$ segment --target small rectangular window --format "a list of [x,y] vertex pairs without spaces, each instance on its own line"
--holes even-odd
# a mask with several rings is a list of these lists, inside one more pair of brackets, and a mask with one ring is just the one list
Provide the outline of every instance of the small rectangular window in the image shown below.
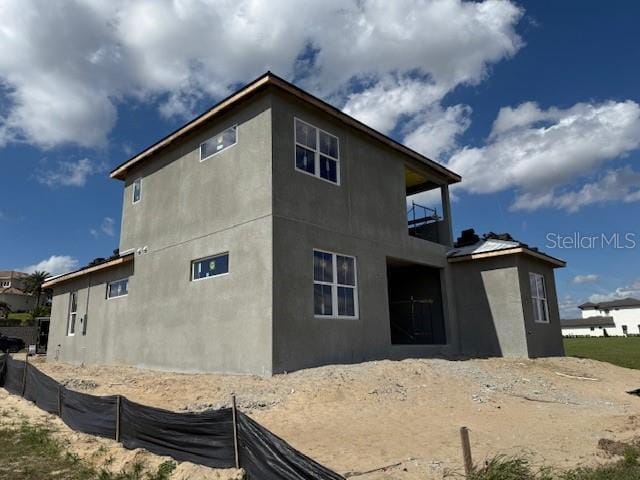
[[198,260],[192,261],[192,280],[198,280],[221,275],[229,272],[229,253],[224,253]]
[[337,137],[315,127],[303,121],[296,118],[294,127],[295,135],[295,168],[300,171],[310,174],[328,181],[332,183],[339,184],[339,141]]
[[2,287],[9,287],[11,286],[11,282],[9,281],[2,281]]
[[68,321],[67,335],[71,336],[75,335],[76,322],[77,318],[77,292],[70,292],[69,308]]
[[128,295],[128,278],[110,282],[107,285],[107,289],[106,298],[108,299],[120,297]]
[[200,146],[200,162],[236,144],[237,142],[237,125],[234,125],[204,142]]
[[545,282],[543,275],[535,273],[529,273],[532,302],[533,304],[534,321],[538,323],[549,323],[549,317],[547,297]]
[[358,318],[356,261],[355,257],[326,252],[314,249],[314,315],[321,317],[346,318]]
[[141,199],[141,178],[137,178],[133,183],[132,198],[132,203],[134,204],[140,201]]

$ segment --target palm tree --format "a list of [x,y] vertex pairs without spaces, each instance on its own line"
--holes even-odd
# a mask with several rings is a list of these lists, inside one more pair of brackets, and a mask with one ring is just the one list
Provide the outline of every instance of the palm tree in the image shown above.
[[48,272],[44,271],[35,271],[27,277],[25,281],[24,291],[27,293],[36,294],[36,307],[40,306],[40,298],[43,291],[42,286],[47,278],[51,276]]

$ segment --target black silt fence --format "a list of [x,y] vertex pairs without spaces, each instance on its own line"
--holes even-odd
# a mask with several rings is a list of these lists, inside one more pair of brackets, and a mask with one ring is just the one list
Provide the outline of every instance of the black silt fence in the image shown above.
[[340,475],[330,470],[294,449],[284,441],[243,413],[238,412],[238,436],[240,451],[240,463],[249,475],[249,479],[279,479],[283,480],[316,479],[337,480],[344,479]]
[[44,374],[35,368],[27,368],[24,398],[33,402],[40,408],[46,412],[59,415],[61,405],[60,401],[63,387],[53,379]]
[[13,360],[8,354],[5,358],[5,375],[3,387],[10,393],[18,395],[22,395],[23,391],[22,391],[24,383],[25,363]]
[[187,461],[215,468],[228,468],[234,466],[234,444],[232,418],[232,412],[230,408],[200,413],[178,413],[141,405],[122,398],[121,403],[121,442],[127,449],[143,448],[157,454],[170,456],[180,461]]
[[95,396],[69,390],[28,363],[17,361],[8,355],[0,357],[0,386],[35,403],[39,408],[59,416],[71,429],[85,433],[114,439],[121,442],[125,448],[143,448],[155,454],[169,456],[179,461],[186,461],[214,468],[232,468],[236,466],[235,452],[237,447],[240,468],[244,468],[250,480],[339,480],[344,478],[299,452],[275,435],[244,414],[228,408],[200,413],[178,413],[137,404],[121,396]]

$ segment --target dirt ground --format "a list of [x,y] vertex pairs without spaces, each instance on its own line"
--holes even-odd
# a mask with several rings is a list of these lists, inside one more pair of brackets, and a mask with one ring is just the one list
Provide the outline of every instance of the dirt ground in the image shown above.
[[[606,462],[609,458],[596,446],[601,438],[625,441],[640,437],[640,397],[625,393],[640,387],[640,372],[595,361],[572,358],[550,358],[533,360],[496,359],[455,361],[428,359],[372,362],[355,365],[327,366],[269,378],[213,374],[182,374],[158,372],[127,367],[81,367],[35,359],[38,368],[71,388],[93,394],[121,394],[136,402],[178,411],[217,408],[229,405],[230,395],[235,392],[241,409],[304,453],[342,474],[364,480],[385,479],[414,480],[441,479],[447,471],[461,471],[459,426],[469,426],[475,462],[499,454],[527,453],[534,462],[563,468]],[[159,458],[143,452],[125,450],[113,442],[66,431],[65,435],[79,454],[85,457],[97,449],[108,451],[118,465],[131,461],[132,456],[145,455],[154,462]],[[62,424],[59,420],[0,389],[0,403],[28,416]],[[215,471],[182,463],[175,478],[235,478],[237,471]],[[387,466],[384,470],[362,473]]]

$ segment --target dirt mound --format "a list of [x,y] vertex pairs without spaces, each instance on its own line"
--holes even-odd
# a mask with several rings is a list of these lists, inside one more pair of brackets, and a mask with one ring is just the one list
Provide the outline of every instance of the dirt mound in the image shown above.
[[529,452],[536,461],[563,468],[605,461],[609,455],[597,445],[601,437],[627,443],[640,433],[640,398],[625,393],[640,386],[640,372],[594,361],[571,358],[551,358],[532,360],[499,359],[455,361],[428,359],[372,362],[354,365],[327,366],[269,378],[213,374],[181,374],[141,370],[130,367],[80,367],[37,360],[38,368],[56,379],[73,379],[82,388],[92,385],[91,394],[122,394],[136,402],[178,411],[214,409],[229,405],[231,393],[236,393],[240,408],[301,451],[338,472],[372,472],[356,476],[363,479],[440,479],[447,470],[459,471],[461,467],[458,428],[463,425],[470,427],[474,459],[478,462],[491,455]]

